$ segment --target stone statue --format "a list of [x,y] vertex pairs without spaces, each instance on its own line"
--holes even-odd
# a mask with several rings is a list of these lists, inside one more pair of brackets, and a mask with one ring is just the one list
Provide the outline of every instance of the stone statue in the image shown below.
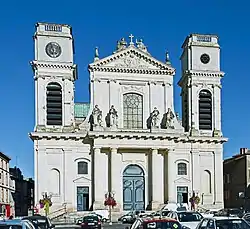
[[166,128],[173,128],[172,121],[174,118],[175,117],[174,114],[170,108],[168,108],[168,110],[166,114]]
[[151,114],[151,120],[152,118],[151,123],[151,127],[156,128],[160,127],[159,126],[160,117],[159,119],[159,117],[160,113],[158,109],[157,110],[156,106]]
[[92,112],[93,118],[93,122],[94,126],[101,126],[102,122],[102,112],[98,106],[99,105],[95,105],[95,106]]
[[136,40],[136,42],[137,48],[145,52],[147,52],[147,48],[144,44],[142,39],[139,39],[139,41]]
[[117,127],[118,123],[117,120],[118,122],[118,114],[115,108],[114,109],[114,105],[112,105],[109,111],[109,117],[110,127]]
[[125,38],[123,38],[119,41],[117,41],[117,44],[116,51],[120,51],[126,48],[127,46],[127,41],[126,43]]

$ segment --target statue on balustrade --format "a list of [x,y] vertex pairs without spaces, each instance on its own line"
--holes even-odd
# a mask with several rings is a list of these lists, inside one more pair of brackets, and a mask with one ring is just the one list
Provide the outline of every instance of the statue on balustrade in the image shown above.
[[102,126],[102,112],[98,106],[99,105],[95,105],[95,106],[92,112],[93,120],[93,126]]
[[173,124],[173,120],[175,116],[171,109],[169,107],[168,110],[166,114],[166,121],[165,128],[172,128],[173,129],[174,128]]
[[109,126],[112,127],[117,127],[118,125],[118,114],[115,108],[114,109],[114,105],[112,105],[109,111]]
[[151,128],[159,128],[160,122],[160,114],[159,110],[155,107],[152,113],[151,114]]

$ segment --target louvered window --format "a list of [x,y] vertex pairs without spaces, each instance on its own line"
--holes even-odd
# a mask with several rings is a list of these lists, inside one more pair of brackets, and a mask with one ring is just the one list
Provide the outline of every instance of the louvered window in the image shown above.
[[62,90],[61,86],[57,83],[52,82],[54,83],[49,83],[47,86],[47,125],[62,125]]
[[207,90],[201,90],[199,96],[199,129],[202,130],[212,130],[212,97],[211,93]]

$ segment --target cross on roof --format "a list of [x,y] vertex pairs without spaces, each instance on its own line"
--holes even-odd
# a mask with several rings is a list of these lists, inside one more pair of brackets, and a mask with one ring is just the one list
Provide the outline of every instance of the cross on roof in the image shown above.
[[130,45],[134,45],[133,40],[134,36],[132,34],[129,36],[130,40]]

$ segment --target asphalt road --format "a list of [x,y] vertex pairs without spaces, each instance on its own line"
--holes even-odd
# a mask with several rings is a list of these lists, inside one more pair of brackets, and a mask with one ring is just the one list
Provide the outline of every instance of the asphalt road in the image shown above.
[[[108,229],[108,228],[115,229],[124,229],[128,226],[129,226],[131,225],[127,224],[114,223],[111,225],[110,226],[107,222],[107,224],[105,224],[104,223],[103,228]],[[71,225],[56,225],[55,229],[59,228],[62,229],[71,229],[75,228],[76,229],[80,229],[80,227],[79,226]]]

